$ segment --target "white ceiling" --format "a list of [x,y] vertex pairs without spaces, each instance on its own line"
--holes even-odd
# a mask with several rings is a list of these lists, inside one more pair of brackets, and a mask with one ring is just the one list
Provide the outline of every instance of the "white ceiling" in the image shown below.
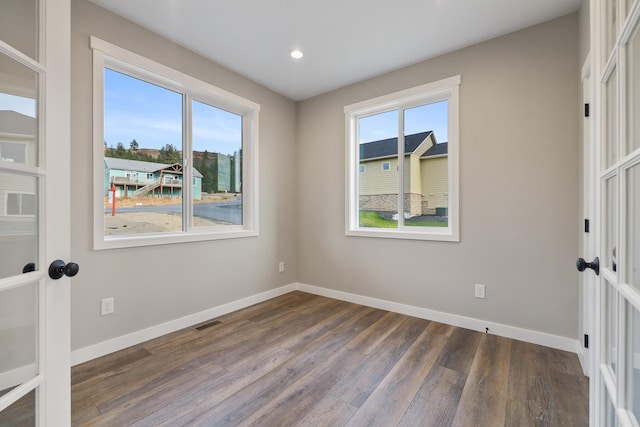
[[[271,0],[91,0],[103,7],[200,54],[293,100],[302,100],[368,78],[576,11],[582,0]],[[305,57],[294,61],[288,53],[295,48],[302,50]]]

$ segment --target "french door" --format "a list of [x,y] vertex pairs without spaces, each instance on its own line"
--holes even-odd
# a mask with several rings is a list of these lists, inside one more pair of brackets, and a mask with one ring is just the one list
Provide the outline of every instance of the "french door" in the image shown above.
[[55,259],[69,259],[69,226],[70,52],[70,0],[11,0],[0,3],[0,425],[70,426],[70,397],[69,280],[65,274],[74,275],[75,265],[62,262],[49,267]]
[[596,245],[600,260],[600,271],[596,293],[596,341],[594,370],[591,379],[591,426],[638,426],[640,421],[640,24],[640,0],[591,0],[592,64],[594,68],[597,118],[595,129],[596,150],[595,171],[598,236]]

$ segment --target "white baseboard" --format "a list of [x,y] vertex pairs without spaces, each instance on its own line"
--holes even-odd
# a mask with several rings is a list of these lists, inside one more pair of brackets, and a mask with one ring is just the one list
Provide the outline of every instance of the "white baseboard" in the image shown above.
[[363,305],[403,314],[482,332],[489,328],[489,333],[509,338],[575,353],[579,345],[578,340],[568,338],[497,323],[482,320],[423,308],[364,296],[305,284],[298,283],[294,286],[301,291]]
[[35,364],[28,365],[0,373],[0,390],[4,390],[12,388],[25,382],[35,377],[36,373],[36,369]]
[[76,350],[71,352],[71,365],[74,366],[85,362],[114,352],[158,337],[205,321],[282,295],[296,290],[295,284],[291,284],[267,291],[218,306],[193,314],[121,336]]
[[88,361],[143,342],[249,306],[296,290],[358,304],[443,323],[468,329],[485,332],[485,328],[489,328],[489,333],[509,338],[576,353],[580,346],[579,340],[572,339],[516,327],[482,320],[379,299],[300,283],[294,283],[222,305],[142,330],[118,337],[76,350],[71,352],[71,362],[72,366]]

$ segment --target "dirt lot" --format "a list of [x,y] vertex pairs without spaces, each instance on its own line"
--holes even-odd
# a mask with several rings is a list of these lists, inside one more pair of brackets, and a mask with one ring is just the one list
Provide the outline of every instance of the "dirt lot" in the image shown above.
[[[116,198],[116,208],[124,208],[140,206],[178,205],[182,203],[182,198],[173,198],[167,197],[161,198],[149,196],[145,196],[141,197],[132,197]],[[194,203],[208,203],[230,201],[238,199],[241,195],[234,193],[217,193],[213,194],[203,194],[201,200],[195,200]],[[105,209],[112,208],[107,196],[104,199],[104,205]]]
[[[160,232],[177,232],[182,230],[182,219],[181,215],[170,213],[146,212],[128,212],[124,213],[117,213],[115,217],[109,213],[105,215],[105,235],[138,234]],[[160,198],[148,197],[132,197],[116,199],[116,208],[123,208],[143,206],[178,205],[182,203],[182,198]],[[239,196],[233,194],[224,193],[218,194],[203,195],[203,199],[194,203],[209,203],[236,200]],[[195,227],[223,225],[221,223],[211,220],[198,217],[194,217],[194,223]],[[112,207],[105,196],[105,209]]]

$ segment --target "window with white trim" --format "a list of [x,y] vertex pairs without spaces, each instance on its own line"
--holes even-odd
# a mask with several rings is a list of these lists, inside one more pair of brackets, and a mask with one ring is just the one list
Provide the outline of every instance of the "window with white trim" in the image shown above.
[[[347,172],[346,235],[353,236],[450,241],[459,241],[458,158],[459,149],[458,132],[458,114],[460,75],[353,104],[345,107],[346,125]],[[373,173],[361,174],[368,165]]]
[[35,194],[31,193],[24,193],[8,192],[6,195],[6,216],[35,216],[37,203]]
[[92,36],[94,92],[94,248],[102,249],[253,236],[258,234],[257,178],[258,104]]

